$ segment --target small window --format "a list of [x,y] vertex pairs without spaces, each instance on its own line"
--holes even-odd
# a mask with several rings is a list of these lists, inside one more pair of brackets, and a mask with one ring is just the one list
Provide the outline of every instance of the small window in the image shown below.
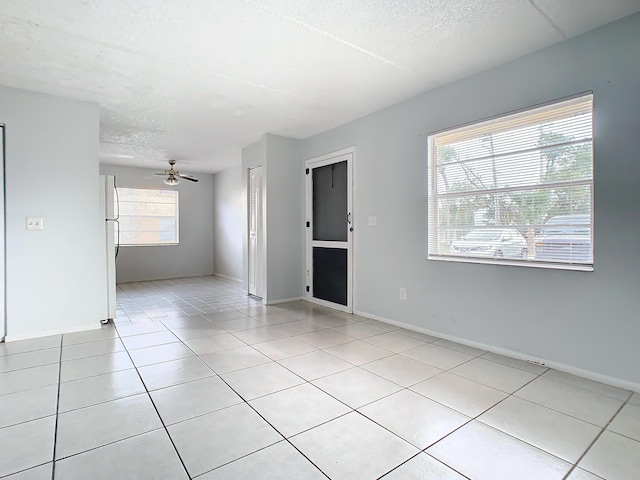
[[593,96],[589,94],[431,135],[428,140],[428,259],[533,266],[593,271]]
[[120,245],[130,246],[153,245],[173,245],[178,244],[178,192],[171,190],[127,188],[117,187],[116,212],[119,212],[119,229],[116,233]]

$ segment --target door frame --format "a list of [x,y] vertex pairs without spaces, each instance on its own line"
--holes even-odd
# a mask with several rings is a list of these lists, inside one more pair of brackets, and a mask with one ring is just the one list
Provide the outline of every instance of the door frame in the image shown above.
[[[265,225],[266,205],[265,198],[265,169],[263,165],[255,165],[247,169],[247,233],[247,293],[264,301],[266,300],[266,232]],[[251,172],[256,169],[260,169],[260,182],[256,208],[257,220],[256,224],[257,236],[256,256],[251,254],[251,204],[252,200],[251,195]],[[254,294],[251,291],[251,262],[257,259],[261,265],[254,265],[256,268],[255,276],[256,282]]]
[[[354,164],[356,153],[356,147],[350,147],[345,149],[310,159],[305,161],[305,277],[305,287],[304,297],[306,301],[352,314],[356,311],[355,278],[355,251],[354,247],[355,221],[355,208],[353,200],[355,191]],[[347,251],[347,306],[342,305],[313,297],[313,210],[312,169],[341,162],[347,160],[348,193],[347,198],[347,209],[350,216],[352,230],[348,230]],[[330,246],[329,244],[323,245],[323,241],[314,241],[320,246]],[[306,173],[308,169],[310,174]]]
[[5,133],[6,125],[0,122],[0,200],[2,208],[0,212],[0,226],[1,230],[0,235],[0,305],[0,341],[6,340],[8,323],[7,321],[6,296],[6,287],[7,283],[6,278],[6,166],[6,142]]

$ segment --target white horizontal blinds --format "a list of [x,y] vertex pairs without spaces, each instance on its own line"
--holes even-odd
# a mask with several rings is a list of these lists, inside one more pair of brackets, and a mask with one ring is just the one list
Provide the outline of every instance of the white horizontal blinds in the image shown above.
[[[481,257],[486,260],[493,251],[497,260],[506,259],[505,250],[498,245],[474,245],[471,239],[482,235],[466,236],[476,229],[494,230],[500,241],[509,243],[505,236],[511,239],[510,252],[521,251],[519,255],[509,255],[511,260],[564,265],[591,266],[593,262],[592,196],[593,184],[593,151],[592,94],[576,98],[429,136],[429,254],[430,258],[451,256],[466,258]],[[515,228],[522,238],[511,236]],[[559,228],[547,229],[548,222]],[[524,248],[516,249],[524,241]]]
[[145,245],[178,244],[178,192],[171,190],[124,188],[118,188],[119,212],[119,240],[121,245]]

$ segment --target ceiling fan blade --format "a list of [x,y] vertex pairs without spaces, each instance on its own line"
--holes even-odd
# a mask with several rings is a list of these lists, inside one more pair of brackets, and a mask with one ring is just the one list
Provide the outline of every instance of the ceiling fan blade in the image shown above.
[[183,179],[194,182],[198,182],[198,179],[197,179],[193,177],[180,174],[177,175],[177,176]]
[[163,176],[167,175],[164,173],[154,173],[153,175]]

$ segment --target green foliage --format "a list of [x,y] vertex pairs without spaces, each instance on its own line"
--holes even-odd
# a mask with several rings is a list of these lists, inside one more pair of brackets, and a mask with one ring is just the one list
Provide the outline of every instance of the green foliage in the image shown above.
[[[546,162],[546,168],[544,178],[545,183],[560,182],[585,179],[592,177],[592,149],[591,144],[563,145],[547,148],[543,148],[547,145],[572,142],[573,138],[559,133],[545,132],[541,129],[538,146],[543,147],[542,155]],[[545,221],[552,216],[562,214],[573,214],[588,213],[590,205],[590,189],[583,187],[558,187],[551,191],[553,199],[545,216]]]
[[[559,185],[552,188],[495,194],[481,194],[465,197],[455,197],[444,200],[439,209],[441,224],[452,226],[467,227],[474,225],[479,213],[484,213],[484,222],[502,225],[542,225],[553,215],[588,213],[591,203],[589,186],[565,186]],[[590,143],[573,143],[573,137],[552,130],[547,131],[544,126],[539,129],[539,136],[536,144],[540,149],[541,180],[543,184],[552,184],[592,178],[592,147]],[[446,192],[460,192],[487,188],[470,167],[459,164],[464,171],[464,179],[459,174],[454,181],[447,177],[447,164],[459,160],[458,154],[453,146],[446,146],[438,150],[439,162],[438,173],[444,184]],[[500,218],[496,219],[496,211]]]

